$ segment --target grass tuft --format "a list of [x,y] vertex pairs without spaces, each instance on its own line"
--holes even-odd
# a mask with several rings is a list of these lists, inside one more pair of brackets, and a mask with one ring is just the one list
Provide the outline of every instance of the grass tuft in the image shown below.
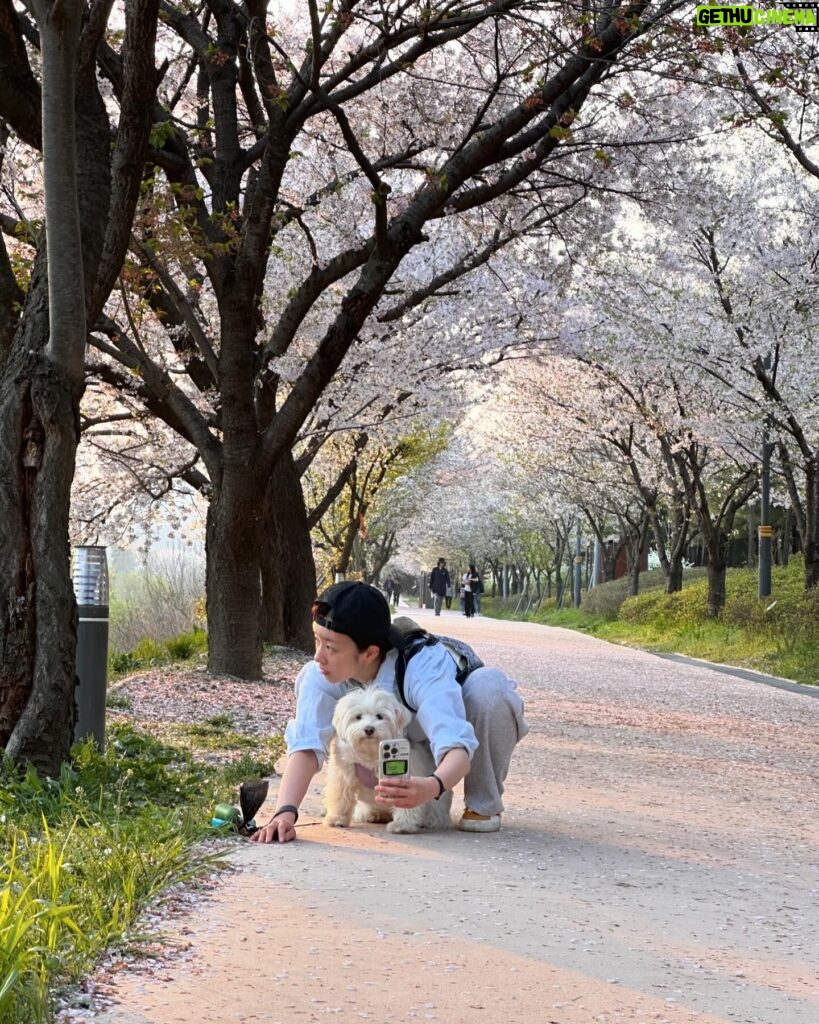
[[181,634],[163,641],[159,641],[151,637],[141,639],[132,650],[123,652],[112,649],[109,653],[108,662],[108,678],[113,679],[137,672],[169,664],[190,661],[199,657],[207,652],[207,633],[199,628],[190,632]]
[[[235,780],[218,769],[197,763],[189,752],[168,746],[125,725],[113,724],[104,756],[91,742],[74,747],[71,761],[56,779],[40,778],[31,770],[21,772],[7,760],[0,762],[0,929],[0,1024],[46,1024],[53,1016],[55,999],[62,987],[77,981],[89,972],[102,951],[131,940],[130,933],[139,914],[161,891],[211,872],[220,863],[221,853],[202,841],[211,834],[208,809],[221,799],[233,799]],[[259,764],[243,762],[244,778],[258,775]]]

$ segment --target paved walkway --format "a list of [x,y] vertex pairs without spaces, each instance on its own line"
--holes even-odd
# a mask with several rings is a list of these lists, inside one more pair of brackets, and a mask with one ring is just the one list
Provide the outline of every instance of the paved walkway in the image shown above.
[[99,1024],[160,1024],[264,1022],[500,1024],[818,1024],[819,1001],[819,702],[809,696],[611,645],[563,630],[451,614],[420,613],[424,623],[471,641],[487,661],[505,666],[520,681],[532,730],[518,750],[508,785],[504,830],[497,835],[471,836],[455,832],[393,838],[376,825],[336,831],[320,824],[320,785],[309,795],[299,841],[279,848],[237,843],[236,872],[170,927],[179,949],[162,969],[120,974],[114,1007],[97,1018]]

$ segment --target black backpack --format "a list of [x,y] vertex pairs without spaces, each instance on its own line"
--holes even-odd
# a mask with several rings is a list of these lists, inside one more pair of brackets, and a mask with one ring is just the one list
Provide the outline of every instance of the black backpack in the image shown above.
[[390,628],[389,638],[392,645],[398,651],[395,668],[395,681],[400,699],[410,710],[417,711],[408,702],[405,695],[404,682],[407,664],[422,648],[441,643],[456,664],[456,680],[461,686],[473,670],[484,666],[483,662],[469,645],[458,639],[431,634],[408,618],[402,617],[393,622]]

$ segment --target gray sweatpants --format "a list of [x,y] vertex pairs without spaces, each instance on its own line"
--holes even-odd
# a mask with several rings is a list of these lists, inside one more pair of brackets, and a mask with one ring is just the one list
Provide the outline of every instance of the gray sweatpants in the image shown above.
[[464,781],[465,802],[469,809],[479,814],[492,815],[502,812],[504,785],[516,744],[530,730],[525,720],[523,702],[517,691],[517,684],[497,668],[483,667],[472,672],[462,686],[467,719],[471,722],[480,745],[472,757],[471,768]]

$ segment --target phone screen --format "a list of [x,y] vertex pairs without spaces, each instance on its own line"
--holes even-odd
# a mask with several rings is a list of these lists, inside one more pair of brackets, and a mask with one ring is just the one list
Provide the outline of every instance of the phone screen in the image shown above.
[[382,770],[384,777],[389,777],[404,776],[409,774],[409,763],[407,759],[396,758],[384,761]]

